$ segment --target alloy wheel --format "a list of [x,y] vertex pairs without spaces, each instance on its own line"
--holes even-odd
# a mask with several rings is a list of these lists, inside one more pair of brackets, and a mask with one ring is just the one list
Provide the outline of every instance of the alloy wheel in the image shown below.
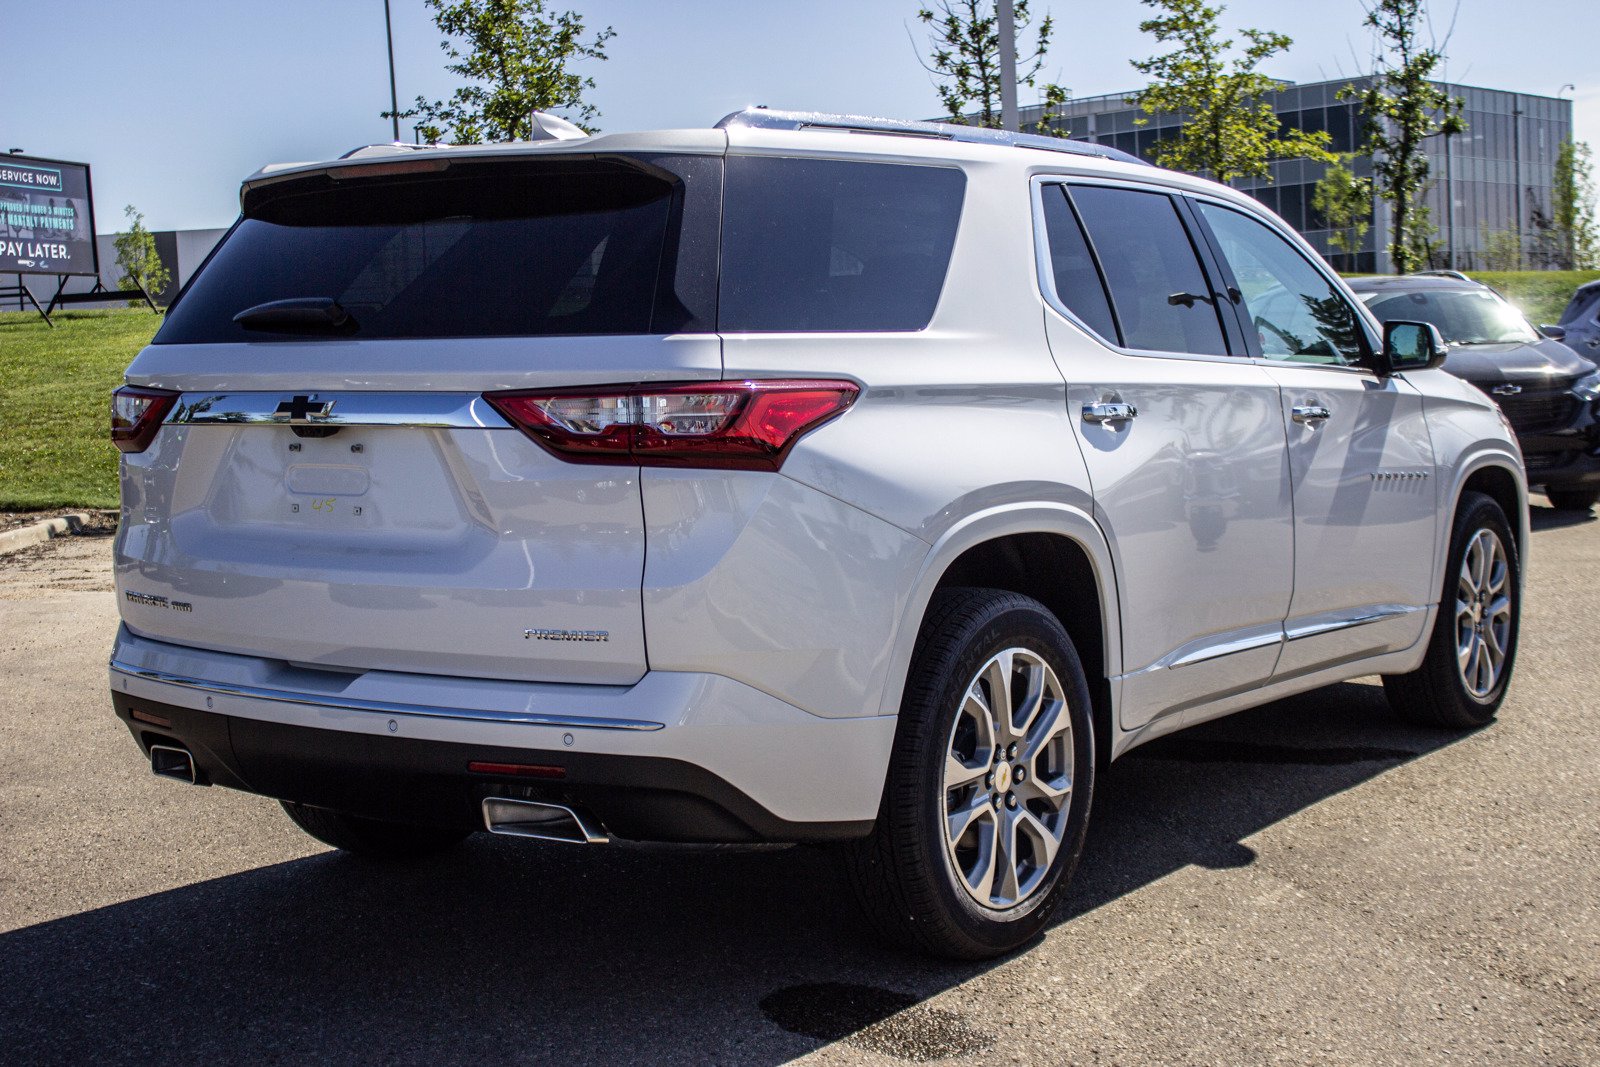
[[1499,536],[1491,529],[1480,529],[1471,539],[1464,554],[1458,579],[1456,602],[1456,655],[1460,676],[1469,693],[1480,699],[1488,697],[1500,680],[1510,643],[1512,615],[1508,558]]
[[1015,646],[995,654],[978,671],[965,690],[947,744],[942,786],[946,846],[957,880],[972,899],[986,908],[1003,911],[1025,901],[1042,886],[1060,847],[1071,806],[1074,752],[1071,720],[1063,690],[1053,670],[1037,653]]

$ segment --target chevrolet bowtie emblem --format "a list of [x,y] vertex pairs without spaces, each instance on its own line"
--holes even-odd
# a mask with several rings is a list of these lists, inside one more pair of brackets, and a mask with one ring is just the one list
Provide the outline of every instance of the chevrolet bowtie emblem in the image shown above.
[[1513,396],[1518,394],[1522,391],[1522,387],[1514,384],[1503,384],[1494,387],[1491,391],[1494,395],[1501,396]]
[[329,417],[336,401],[317,402],[315,395],[296,395],[290,400],[280,402],[273,414],[274,419],[292,421],[305,421],[311,419],[324,419]]

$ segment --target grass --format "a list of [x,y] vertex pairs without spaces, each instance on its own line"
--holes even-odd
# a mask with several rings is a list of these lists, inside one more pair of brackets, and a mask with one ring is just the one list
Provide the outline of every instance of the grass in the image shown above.
[[1600,278],[1600,271],[1544,271],[1492,272],[1468,271],[1468,276],[1494,288],[1520,308],[1535,325],[1556,323],[1577,286]]
[[149,312],[117,309],[56,314],[53,331],[34,313],[0,313],[0,510],[9,511],[73,507],[112,508],[118,506],[117,452],[109,440],[109,395],[121,382],[125,367],[152,336],[161,320]]

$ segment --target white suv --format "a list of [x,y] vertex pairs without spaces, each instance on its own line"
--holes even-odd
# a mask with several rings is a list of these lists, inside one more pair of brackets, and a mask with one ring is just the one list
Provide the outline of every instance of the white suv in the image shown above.
[[1400,712],[1456,729],[1492,719],[1513,670],[1527,490],[1515,439],[1485,395],[1436,368],[1444,346],[1429,326],[1376,322],[1290,228],[1243,194],[1090,145],[956,127],[749,110],[709,130],[578,136],[499,146],[360,149],[336,161],[268,167],[243,184],[242,217],[173,307],[114,398],[113,437],[124,452],[116,576],[122,620],[109,673],[116,708],[160,774],[274,796],[315,837],[349,851],[396,858],[447,848],[474,830],[578,842],[841,842],[869,913],[888,932],[928,951],[976,959],[1012,949],[1042,929],[1062,895],[1083,843],[1097,767],[1153,737],[1292,693],[1377,673]]

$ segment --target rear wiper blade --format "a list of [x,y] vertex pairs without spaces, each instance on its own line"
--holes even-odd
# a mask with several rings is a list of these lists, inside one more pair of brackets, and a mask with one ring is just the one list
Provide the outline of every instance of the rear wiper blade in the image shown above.
[[357,322],[336,300],[326,297],[301,297],[270,301],[245,309],[234,316],[233,321],[249,328],[263,329],[355,332]]

